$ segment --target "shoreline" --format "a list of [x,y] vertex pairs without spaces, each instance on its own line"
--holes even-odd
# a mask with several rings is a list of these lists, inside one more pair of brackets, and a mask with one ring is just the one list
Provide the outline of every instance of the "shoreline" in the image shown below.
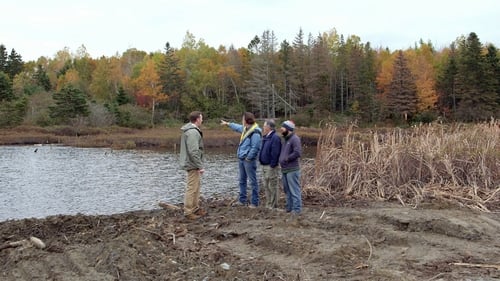
[[[20,126],[12,129],[0,129],[0,145],[26,145],[49,144],[58,144],[77,147],[107,147],[115,149],[172,149],[176,150],[180,139],[180,132],[179,128],[174,128],[134,129],[117,127],[101,128],[50,127],[49,128]],[[206,148],[237,147],[239,139],[238,134],[226,128],[202,128],[204,135],[204,143]],[[301,137],[304,147],[316,146],[321,133],[321,129],[301,128],[296,133]]]

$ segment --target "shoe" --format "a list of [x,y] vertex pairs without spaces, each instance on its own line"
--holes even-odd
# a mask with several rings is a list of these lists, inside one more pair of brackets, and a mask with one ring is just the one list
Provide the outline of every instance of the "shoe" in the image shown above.
[[196,220],[200,218],[202,216],[197,215],[193,213],[191,214],[185,215],[185,218],[189,220]]
[[252,204],[248,206],[249,208],[253,209],[257,208],[257,206],[253,204]]
[[201,217],[205,216],[207,215],[207,211],[204,210],[200,208],[201,209],[199,209],[194,213],[197,215]]
[[180,210],[181,208],[175,205],[163,202],[160,202],[158,203],[159,207],[160,207],[164,209],[171,210]]
[[231,205],[234,207],[241,207],[246,206],[246,204],[239,201],[236,202]]

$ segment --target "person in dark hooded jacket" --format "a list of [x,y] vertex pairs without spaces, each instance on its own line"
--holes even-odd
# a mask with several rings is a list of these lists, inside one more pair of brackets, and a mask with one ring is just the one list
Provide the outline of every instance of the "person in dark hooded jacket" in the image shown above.
[[295,127],[294,121],[287,120],[282,123],[280,130],[284,138],[284,144],[283,142],[279,160],[282,173],[282,178],[283,186],[286,198],[286,212],[291,212],[294,214],[300,214],[302,209],[302,204],[300,180],[300,168],[299,161],[302,153],[301,142],[299,137],[294,133]]

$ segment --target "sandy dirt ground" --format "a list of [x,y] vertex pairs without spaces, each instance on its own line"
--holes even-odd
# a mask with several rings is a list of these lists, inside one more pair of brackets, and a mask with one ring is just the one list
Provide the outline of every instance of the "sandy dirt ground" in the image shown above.
[[[203,200],[202,206],[210,213],[198,221],[187,221],[179,210],[161,209],[104,216],[55,216],[42,219],[28,219],[0,222],[0,280],[245,280],[500,280],[500,214],[475,212],[469,209],[435,204],[422,205],[417,208],[407,207],[392,203],[359,203],[327,204],[307,200],[302,216],[294,217],[284,212],[262,208],[231,207],[228,199]],[[32,236],[39,238],[46,247],[29,241]]]

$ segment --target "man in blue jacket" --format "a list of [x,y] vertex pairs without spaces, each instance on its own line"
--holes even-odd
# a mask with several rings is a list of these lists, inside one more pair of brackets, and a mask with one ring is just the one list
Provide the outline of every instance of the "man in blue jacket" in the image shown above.
[[275,131],[275,122],[271,119],[266,119],[263,125],[263,132],[262,143],[259,157],[259,161],[262,168],[263,188],[265,192],[266,200],[265,206],[270,209],[274,209],[278,207],[279,172],[279,158],[281,150],[281,139]]
[[242,118],[242,124],[232,123],[221,120],[221,125],[226,125],[234,131],[241,133],[239,145],[237,150],[237,154],[239,161],[239,200],[236,205],[244,206],[248,204],[247,195],[247,178],[249,181],[252,189],[251,194],[251,201],[249,207],[254,208],[259,205],[259,188],[257,180],[257,158],[259,154],[261,143],[261,130],[255,120],[254,114],[249,112],[245,112]]
[[302,151],[300,138],[294,133],[295,127],[294,121],[287,120],[282,123],[280,130],[285,140],[282,146],[279,161],[282,172],[282,178],[283,186],[286,198],[286,211],[295,214],[301,214],[302,204],[300,181],[300,167],[299,162]]

